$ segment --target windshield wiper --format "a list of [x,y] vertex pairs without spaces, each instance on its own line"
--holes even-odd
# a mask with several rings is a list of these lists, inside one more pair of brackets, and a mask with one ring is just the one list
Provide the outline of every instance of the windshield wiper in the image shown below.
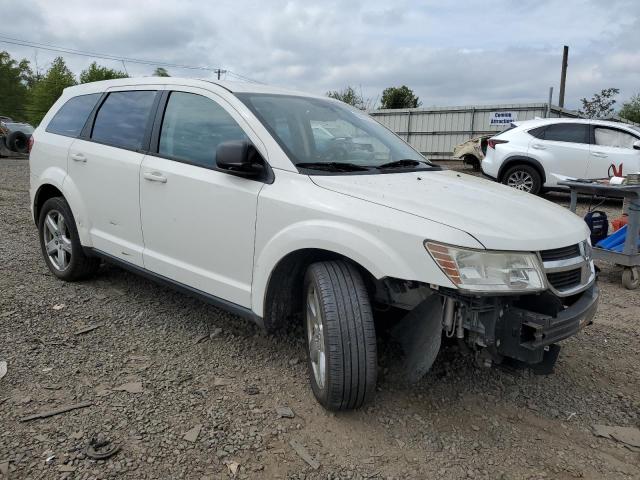
[[369,167],[364,166],[346,162],[337,162],[307,162],[297,163],[296,166],[298,167],[316,170],[337,171],[351,172],[354,171],[365,171],[369,170]]
[[386,169],[409,168],[414,168],[420,166],[428,167],[430,169],[440,169],[439,165],[435,165],[424,161],[413,159],[403,159],[390,162],[377,166],[378,169]]

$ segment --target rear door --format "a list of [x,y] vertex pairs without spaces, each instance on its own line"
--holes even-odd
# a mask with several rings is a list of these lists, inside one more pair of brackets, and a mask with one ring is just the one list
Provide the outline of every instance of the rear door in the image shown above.
[[640,171],[640,151],[633,149],[633,143],[640,140],[638,137],[625,130],[606,126],[592,125],[592,143],[590,147],[590,157],[587,178],[607,178],[611,176],[622,176],[630,172],[636,172]]
[[567,177],[576,178],[584,178],[586,174],[589,160],[589,125],[585,123],[567,123],[563,122],[549,125],[545,127],[539,127],[528,132],[535,137],[529,144],[529,153],[541,162],[544,168],[546,176],[546,186],[552,186]]
[[86,207],[87,217],[77,222],[85,222],[94,248],[122,260],[143,267],[142,255],[143,245],[139,203],[139,171],[149,139],[159,87],[136,86],[109,90],[81,137],[74,141],[69,152],[69,177]]

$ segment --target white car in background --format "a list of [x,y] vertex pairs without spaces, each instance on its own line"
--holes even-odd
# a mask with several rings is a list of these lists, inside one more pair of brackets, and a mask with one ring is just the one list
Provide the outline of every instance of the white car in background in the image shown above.
[[558,182],[570,178],[596,179],[623,175],[627,173],[640,171],[640,127],[610,121],[555,118],[557,119],[543,119],[512,123],[510,128],[488,140],[486,155],[481,164],[483,173],[499,182],[526,192],[537,194],[544,189],[558,187]]

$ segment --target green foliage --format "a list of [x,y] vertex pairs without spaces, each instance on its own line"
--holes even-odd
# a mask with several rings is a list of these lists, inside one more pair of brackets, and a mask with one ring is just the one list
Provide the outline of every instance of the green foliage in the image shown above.
[[162,77],[170,77],[170,75],[166,69],[162,67],[158,67],[154,70],[153,75],[153,76]]
[[613,97],[619,93],[619,88],[607,88],[609,89],[604,89],[599,93],[594,94],[591,99],[581,98],[582,108],[579,112],[580,113],[588,118],[607,118],[614,114],[614,106],[616,101]]
[[60,96],[65,88],[75,85],[76,81],[73,74],[66,65],[62,57],[57,57],[52,63],[49,69],[42,78],[36,81],[31,91],[27,105],[29,114],[28,119],[34,125],[39,124],[45,114]]
[[630,100],[624,103],[619,113],[619,116],[628,120],[638,123],[640,123],[640,94],[635,94],[637,95],[632,96]]
[[29,83],[32,77],[32,73],[28,61],[24,59],[18,62],[10,56],[8,52],[2,51],[0,54],[0,115],[9,116],[15,120],[22,121],[27,120],[27,113],[25,109]]
[[400,87],[390,87],[385,89],[382,94],[381,103],[381,109],[418,108],[422,103],[412,90],[404,85]]
[[330,91],[326,93],[326,97],[327,96],[334,99],[339,100],[345,103],[361,110],[366,110],[370,101],[364,99],[362,95],[357,93],[357,91],[352,86],[346,86],[343,90],[337,91]]
[[79,78],[81,84],[98,81],[122,78],[126,78],[129,76],[124,72],[99,65],[94,61],[89,67],[81,72]]

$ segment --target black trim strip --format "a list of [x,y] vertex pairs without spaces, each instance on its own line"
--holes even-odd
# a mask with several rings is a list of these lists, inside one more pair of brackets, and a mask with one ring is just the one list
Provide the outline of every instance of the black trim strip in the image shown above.
[[244,307],[207,293],[176,281],[164,276],[125,261],[100,250],[88,247],[82,247],[87,255],[99,257],[110,263],[114,264],[124,269],[160,284],[170,287],[180,292],[208,303],[229,312],[251,321],[264,328],[263,318],[254,313],[251,309]]

